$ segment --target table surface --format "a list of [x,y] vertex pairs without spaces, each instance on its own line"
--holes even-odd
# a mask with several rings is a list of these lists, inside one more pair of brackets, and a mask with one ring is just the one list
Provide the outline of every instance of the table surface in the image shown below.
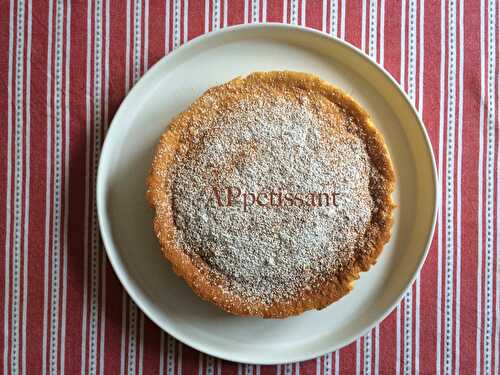
[[[3,318],[0,357],[4,373],[157,373],[367,373],[499,373],[499,291],[500,207],[498,203],[500,143],[499,139],[499,2],[494,0],[469,1],[371,0],[356,1],[270,0],[238,1],[228,0],[182,1],[131,0],[59,1],[13,0],[0,2],[0,72],[2,87],[0,94],[0,222],[1,264],[0,313]],[[111,118],[129,89],[153,63],[187,41],[218,28],[250,22],[285,22],[315,28],[348,41],[380,63],[399,81],[422,115],[433,145],[441,183],[442,205],[431,249],[420,276],[393,313],[370,332],[343,349],[306,362],[277,366],[250,366],[218,360],[187,347],[161,331],[143,315],[125,293],[105,257],[97,225],[94,188],[100,148]]]

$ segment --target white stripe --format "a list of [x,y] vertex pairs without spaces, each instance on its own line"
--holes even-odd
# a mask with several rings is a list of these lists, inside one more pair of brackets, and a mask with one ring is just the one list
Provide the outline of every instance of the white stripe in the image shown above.
[[183,348],[183,344],[180,342],[178,342],[178,353],[177,360],[178,374],[176,375],[181,375],[182,373],[182,364]]
[[63,37],[64,3],[60,0],[56,3],[55,68],[53,93],[54,97],[54,114],[55,122],[54,131],[55,135],[54,150],[54,168],[53,183],[54,187],[53,198],[53,213],[52,248],[51,290],[50,323],[51,330],[50,339],[50,350],[49,373],[56,374],[58,370],[59,342],[59,310],[60,291],[61,245],[61,216],[62,188],[61,173],[62,167],[61,163],[62,155],[62,131],[63,127],[62,112],[62,79]]
[[371,375],[372,352],[372,339],[371,341],[373,329],[372,330],[364,336],[364,374],[369,375]]
[[400,68],[401,69],[400,76],[400,84],[402,85],[402,89],[405,90],[404,84],[405,82],[405,56],[406,50],[405,52],[406,34],[406,0],[401,1],[401,45]]
[[[445,67],[445,53],[446,49],[445,42],[446,38],[445,29],[445,20],[446,16],[445,9],[445,2],[441,2],[441,28],[440,32],[441,38],[440,71],[440,97],[439,126],[439,164],[438,168],[439,180],[439,194],[441,197],[443,176],[443,146],[444,140],[443,136],[444,122],[444,115]],[[442,207],[439,208],[438,223],[438,259],[437,282],[437,301],[436,318],[437,322],[436,333],[436,375],[441,374],[441,339],[442,333],[441,329],[442,319],[442,281],[442,232],[443,222]]]
[[361,50],[364,52],[366,52],[366,0],[362,0],[362,17],[361,36]]
[[30,111],[31,63],[32,24],[32,1],[28,0],[28,28],[26,60],[26,105],[25,110],[26,124],[26,128],[25,132],[26,136],[26,156],[25,195],[25,214],[24,221],[25,225],[24,238],[24,245],[23,284],[23,306],[22,329],[22,340],[23,344],[22,351],[22,373],[25,375],[27,370],[26,364],[27,328],[28,277],[29,243],[28,234],[30,207],[30,199],[29,195],[30,191],[30,153],[31,141],[30,136],[31,126]]
[[[168,335],[167,338],[167,370],[168,375],[174,375],[175,373],[175,351],[176,341],[172,336]],[[182,357],[178,360],[182,362]],[[179,368],[180,366],[180,362],[179,363]]]
[[[324,32],[328,31],[326,30],[327,14],[327,0],[323,0],[322,3],[322,31]],[[331,13],[330,16],[331,18]]]
[[425,11],[425,0],[419,0],[420,2],[419,9],[420,13],[419,28],[419,84],[418,93],[419,103],[418,110],[422,118],[423,116],[423,110],[424,104],[423,100],[424,86],[423,82],[424,82],[423,78],[424,74],[424,65],[425,61],[424,57],[425,47],[424,49],[425,43],[424,45],[425,35],[424,31]]
[[403,359],[404,373],[406,374],[411,372],[412,360],[412,314],[413,298],[412,294],[413,288],[409,288],[411,289],[405,294],[404,301],[404,333],[403,338],[404,342],[403,344],[404,348]]
[[[210,31],[209,16],[209,8],[210,0],[205,0],[205,4],[204,21],[204,32],[207,33]],[[174,26],[175,28],[175,24],[174,22]]]
[[[262,0],[262,22],[267,22],[267,0]],[[227,19],[227,12],[226,10],[226,16],[225,16]],[[225,0],[226,2],[228,1],[226,0]],[[224,8],[227,9],[227,8],[228,7]]]
[[63,267],[62,307],[61,320],[61,349],[60,368],[63,373],[65,369],[65,347],[67,303],[67,287],[68,243],[69,229],[68,231],[69,219],[69,169],[70,171],[69,158],[70,128],[70,107],[69,105],[71,92],[70,91],[70,53],[71,31],[70,23],[71,17],[71,1],[67,0],[66,3],[67,8],[66,13],[66,40],[65,63],[65,101],[64,105],[65,111],[65,138],[64,163],[65,167],[64,194],[64,220]]
[[385,18],[385,0],[381,0],[380,9],[380,26],[379,24],[380,30],[379,53],[379,61],[380,65],[384,66],[384,42],[385,36],[384,32]]
[[183,41],[184,43],[188,41],[188,20],[189,18],[188,13],[189,5],[188,0],[184,0],[184,26],[183,24],[184,30],[184,36]]
[[283,0],[283,23],[287,23],[287,17],[288,19],[287,15],[288,11],[287,13],[288,7],[288,0]]
[[[249,0],[244,0],[244,22],[245,24],[248,23],[248,1],[251,1]],[[208,17],[208,12],[206,12],[206,17]]]
[[324,372],[323,370],[324,375],[331,375],[332,373],[332,353],[328,353],[324,355]]
[[377,18],[378,11],[377,6],[377,0],[370,0],[370,4],[369,37],[369,41],[368,52],[370,57],[374,60],[376,60],[377,44],[377,25],[378,27]]
[[345,39],[345,28],[346,10],[346,1],[348,0],[340,0],[342,1],[341,5],[342,11],[341,24],[340,37],[341,39]]
[[304,26],[306,25],[306,0],[302,0],[301,6],[302,4],[301,15],[301,25]]
[[296,25],[298,24],[298,0],[291,0],[290,7],[291,14],[290,19],[290,23]]
[[378,323],[375,329],[375,345],[376,347],[375,351],[374,370],[374,374],[377,375],[379,374],[379,346],[380,330],[379,325]]
[[[495,344],[494,363],[495,363],[494,369],[494,373],[497,374],[499,373],[500,349],[499,347],[500,343],[500,326],[498,321],[498,317],[500,317],[500,248],[500,230],[497,228],[500,228],[500,203],[497,197],[497,224],[496,228],[497,242],[496,254],[497,258],[496,265],[496,311],[495,315],[496,319]],[[500,79],[497,79],[497,103],[500,102]],[[497,168],[500,168],[500,143],[499,141],[497,152]],[[497,190],[500,185],[500,173],[497,173]],[[500,35],[500,21],[497,26],[498,35]],[[500,120],[497,116],[497,124]]]
[[[9,296],[10,290],[10,241],[11,219],[11,202],[12,156],[12,73],[13,69],[12,65],[14,53],[13,52],[13,11],[14,5],[11,0],[10,6],[9,25],[9,50],[8,83],[8,111],[7,160],[7,178],[6,207],[5,244],[5,266],[4,305],[4,329],[3,333],[4,337],[3,367],[4,375],[8,375],[8,371],[9,335],[9,312],[10,300]],[[49,115],[47,117],[49,122]]]
[[396,315],[396,354],[395,373],[398,375],[400,374],[401,349],[401,303],[397,306]]
[[[99,336],[98,327],[99,319],[99,291],[101,283],[100,265],[100,248],[95,194],[93,194],[91,205],[91,256],[90,262],[91,266],[91,274],[90,283],[91,287],[90,304],[89,347],[88,353],[89,367],[88,371],[92,373],[97,373],[98,340]],[[101,114],[102,82],[101,70],[102,66],[102,4],[101,0],[97,0],[94,4],[94,66],[94,72],[93,81],[94,85],[93,100],[93,118],[94,128],[93,136],[91,140],[93,144],[93,154],[91,160],[92,173],[91,180],[95,185],[97,174],[97,169],[102,141],[101,136],[102,121]],[[102,315],[100,318],[105,319]]]
[[212,375],[214,374],[215,364],[215,358],[211,356],[207,355],[206,358],[206,369],[205,373],[208,375]]
[[90,112],[90,95],[91,65],[91,38],[92,34],[91,25],[91,19],[92,11],[91,0],[87,0],[87,45],[86,68],[86,136],[85,171],[85,194],[84,217],[84,259],[83,263],[84,267],[83,296],[82,329],[81,362],[81,375],[87,374],[86,358],[87,350],[87,326],[88,304],[88,277],[89,243],[88,239],[89,231],[89,224],[90,180],[90,141],[91,134],[90,129],[91,125]]
[[[127,94],[130,87],[130,44],[131,22],[131,0],[127,0],[126,7],[127,7],[126,16],[126,45],[125,68],[125,90]],[[89,5],[91,1],[89,0]]]
[[12,294],[11,309],[11,374],[17,374],[19,371],[19,351],[20,341],[19,336],[20,292],[21,254],[22,250],[21,243],[21,229],[23,225],[22,215],[23,173],[23,162],[24,158],[23,151],[23,118],[24,108],[23,104],[24,92],[24,1],[18,1],[17,14],[16,68],[15,93],[16,91],[15,110],[15,148],[14,199],[14,231],[12,265],[12,285],[10,290]]
[[144,347],[144,315],[141,310],[140,312],[139,310],[139,330],[140,328],[139,337],[139,362],[138,371],[139,375],[142,375],[143,371],[143,367]]
[[163,375],[164,373],[164,359],[165,343],[164,345],[165,338],[165,334],[163,330],[161,330],[160,333],[160,350],[159,369],[159,375]]
[[361,365],[360,356],[361,346],[360,339],[359,337],[356,341],[356,363],[355,367],[356,371],[355,370],[356,375],[359,375],[361,368],[360,370]]
[[340,350],[337,350],[335,353],[335,375],[339,375],[340,373]]
[[203,359],[204,357],[202,353],[200,351],[198,354],[198,375],[203,375]]
[[456,311],[455,320],[455,346],[454,350],[455,358],[455,373],[459,375],[460,369],[460,345],[461,291],[461,270],[462,236],[461,232],[462,226],[462,154],[463,109],[464,71],[464,20],[463,3],[459,2],[459,21],[460,25],[459,42],[460,59],[459,70],[459,82],[458,123],[458,149],[457,172],[457,222],[456,245],[457,262],[456,265],[456,284],[455,307]]
[[[259,0],[252,0],[252,23],[255,23],[259,22]],[[215,1],[214,2],[215,4]]]
[[165,9],[166,7],[165,14],[165,54],[169,54],[168,53],[170,49],[169,47],[170,37],[170,0],[165,0]]
[[179,47],[180,43],[180,26],[181,28],[180,21],[180,5],[182,0],[175,0],[174,3],[174,16],[173,20],[174,24],[173,33],[174,31],[173,40],[173,49]]
[[144,46],[143,67],[143,73],[145,73],[148,69],[148,59],[149,51],[148,53],[149,41],[149,0],[144,0]]
[[[140,318],[142,314],[138,310],[134,302],[130,299],[128,299],[129,312],[128,317],[128,343],[127,360],[128,374],[135,374],[136,370],[137,360],[136,356],[137,350],[137,338],[139,332],[139,347],[142,343],[140,335],[142,331],[141,320]],[[133,48],[133,85],[137,82],[141,75],[141,47],[142,41],[141,30],[142,8],[142,4],[141,0],[134,0],[134,15]],[[177,20],[179,16],[179,2],[176,0],[175,9]],[[178,46],[179,40],[179,36],[174,34],[175,38],[176,47]],[[138,331],[138,325],[140,326]]]
[[212,30],[218,30],[220,25],[220,0],[213,0],[212,15]]
[[134,0],[134,27],[133,50],[134,57],[133,64],[133,85],[137,82],[141,75],[141,47],[142,43],[141,34],[142,5],[142,0]]
[[488,5],[488,72],[487,76],[488,80],[487,123],[487,128],[488,132],[487,139],[486,202],[486,244],[485,273],[485,326],[483,331],[484,365],[484,373],[487,374],[491,373],[491,364],[493,325],[493,292],[494,252],[493,248],[494,240],[494,200],[495,188],[494,184],[495,136],[497,124],[495,122],[495,85],[496,63],[496,0],[489,0]]
[[[495,346],[494,361],[495,364],[494,369],[494,374],[499,374],[500,348],[499,349],[500,341],[500,326],[498,321],[498,317],[500,317],[500,260],[499,262],[500,254],[500,230],[497,229],[500,228],[500,204],[497,197],[497,224],[496,228],[497,242],[496,254],[497,258],[496,265],[496,311],[495,315],[496,319]],[[500,102],[500,79],[497,79],[497,102]],[[500,143],[499,141],[497,152],[497,168],[500,168]],[[500,185],[500,173],[497,173],[497,190]],[[500,35],[500,21],[497,26],[498,35]],[[497,117],[497,124],[500,119]]]
[[129,298],[129,311],[128,318],[129,316],[128,335],[128,355],[127,359],[128,375],[135,375],[136,371],[136,355],[137,345],[136,341],[137,333],[137,307],[133,301]]
[[[483,169],[484,135],[483,136],[484,127],[485,87],[484,89],[485,73],[485,59],[484,57],[485,45],[484,37],[480,37],[481,75],[481,90],[479,110],[480,114],[479,129],[479,143],[478,178],[478,214],[477,218],[478,222],[478,230],[477,234],[478,238],[477,259],[477,289],[476,294],[477,302],[476,309],[477,313],[476,330],[476,374],[479,375],[481,372],[481,359],[482,355],[481,348],[482,318],[482,261],[483,243],[482,239],[483,225],[483,175]],[[480,35],[485,36],[484,13],[485,9],[484,0],[481,0],[480,11]]]
[[455,81],[456,69],[456,5],[455,0],[450,0],[448,7],[448,75],[447,136],[446,171],[446,190],[445,194],[446,204],[446,230],[445,234],[446,238],[445,305],[445,332],[444,355],[444,370],[445,374],[452,374],[453,346],[453,311],[454,259],[455,245],[454,236],[455,232],[454,227],[454,188],[455,140],[455,107],[456,103],[455,94],[456,85]]

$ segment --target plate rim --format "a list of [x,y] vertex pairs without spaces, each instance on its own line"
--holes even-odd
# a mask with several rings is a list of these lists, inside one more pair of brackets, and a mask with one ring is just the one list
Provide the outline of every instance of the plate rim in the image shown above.
[[118,254],[105,226],[110,221],[106,214],[106,202],[104,184],[104,164],[112,133],[117,131],[118,126],[114,126],[120,112],[124,111],[132,101],[135,92],[139,91],[162,66],[167,64],[181,52],[189,48],[193,48],[211,38],[216,38],[223,34],[244,30],[251,32],[256,29],[283,30],[291,30],[300,32],[325,39],[331,43],[337,43],[350,50],[381,72],[390,83],[404,99],[418,125],[419,130],[423,137],[426,154],[430,157],[432,166],[433,200],[433,206],[432,222],[428,230],[425,248],[411,277],[407,284],[397,297],[384,311],[380,316],[367,326],[364,332],[371,330],[391,313],[401,301],[404,295],[413,284],[419,274],[428,255],[434,236],[438,210],[440,205],[439,182],[435,158],[431,142],[426,128],[419,114],[408,97],[391,74],[382,66],[377,63],[358,48],[338,38],[315,29],[308,27],[273,22],[262,24],[243,24],[231,26],[201,35],[185,43],[173,51],[159,59],[139,80],[128,92],[116,111],[110,124],[101,149],[97,172],[96,187],[96,195],[97,215],[101,237],[107,257],[116,275],[124,289],[145,315],[161,329],[183,343],[199,351],[225,360],[253,364],[272,365],[309,360],[344,347],[363,335],[351,336],[319,351],[308,352],[304,354],[285,359],[259,361],[258,358],[249,358],[242,355],[234,355],[230,352],[218,350],[216,347],[197,342],[183,335],[171,326],[166,327],[155,314],[147,308],[141,288],[134,281],[120,263],[122,259]]

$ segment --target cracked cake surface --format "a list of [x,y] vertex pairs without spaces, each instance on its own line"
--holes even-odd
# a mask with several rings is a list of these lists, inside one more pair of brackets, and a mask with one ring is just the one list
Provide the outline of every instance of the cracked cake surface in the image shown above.
[[287,71],[254,73],[208,90],[186,110],[173,119],[157,145],[148,182],[147,198],[154,209],[153,227],[164,254],[177,274],[183,278],[200,297],[233,314],[280,318],[299,314],[310,309],[321,309],[348,293],[361,272],[369,269],[390,237],[394,204],[391,197],[395,182],[395,176],[386,146],[367,113],[348,94],[312,75]]

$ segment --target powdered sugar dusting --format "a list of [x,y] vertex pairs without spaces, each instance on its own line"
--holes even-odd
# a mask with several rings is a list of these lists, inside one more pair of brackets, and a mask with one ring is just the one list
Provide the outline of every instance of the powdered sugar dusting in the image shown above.
[[[220,285],[248,299],[254,298],[267,303],[282,300],[326,277],[331,277],[351,260],[359,247],[358,243],[370,222],[374,205],[369,188],[371,168],[364,142],[344,129],[350,124],[337,124],[334,132],[328,120],[319,119],[306,97],[296,100],[263,98],[258,100],[242,101],[205,127],[212,129],[195,139],[195,145],[187,158],[179,158],[173,173],[173,207],[177,244],[190,254],[197,254],[217,273],[227,280],[227,285]],[[235,186],[244,191],[257,192],[268,189],[296,192],[337,192],[336,206],[320,207],[295,206],[285,207],[254,207],[246,212],[239,201],[231,207],[218,207],[213,195],[213,186]]]

